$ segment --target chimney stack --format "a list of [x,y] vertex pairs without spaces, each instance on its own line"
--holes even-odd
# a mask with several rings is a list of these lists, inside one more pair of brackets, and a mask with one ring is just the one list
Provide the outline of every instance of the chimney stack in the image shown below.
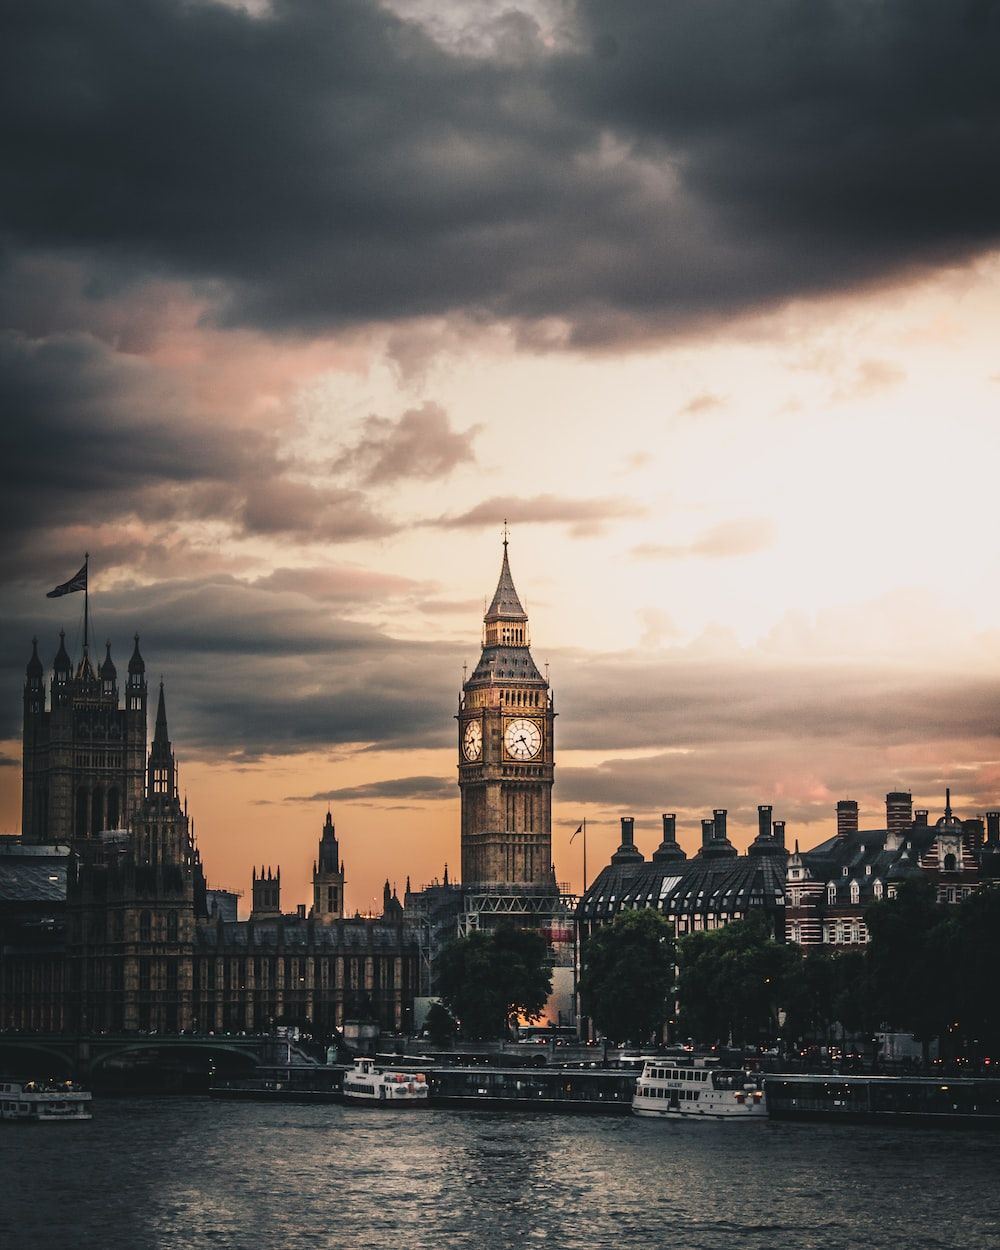
[[858,803],[853,800],[842,800],[837,802],[837,836],[841,837],[859,831]]
[[612,857],[612,863],[618,863],[630,861],[641,861],[644,857],[634,845],[634,817],[621,817],[621,842],[619,847]]
[[686,859],[686,855],[676,840],[676,813],[662,813],[663,832],[661,844],[653,853],[651,861],[658,862]]
[[771,805],[758,805],[758,823],[759,831],[758,836],[762,839],[769,839],[772,835],[772,815],[773,809]]
[[914,825],[917,827],[927,827],[928,823],[929,813],[928,809],[917,809],[914,813]]
[[715,839],[716,823],[712,818],[703,818],[701,822],[702,828],[702,848],[709,847]]
[[775,840],[783,849],[786,845],[785,838],[786,822],[783,820],[777,820],[773,822],[773,836]]
[[912,804],[912,795],[908,792],[891,792],[886,795],[886,826],[888,834],[888,840],[901,839],[907,829],[913,823]]
[[986,812],[987,832],[987,845],[994,849],[1000,849],[1000,811],[994,810]]
[[713,809],[714,821],[715,839],[719,841],[726,841],[727,837],[727,809]]

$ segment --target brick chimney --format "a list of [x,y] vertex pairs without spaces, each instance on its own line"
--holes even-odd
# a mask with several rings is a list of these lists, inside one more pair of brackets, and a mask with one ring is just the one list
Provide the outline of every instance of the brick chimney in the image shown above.
[[887,849],[900,845],[907,830],[913,822],[912,801],[912,795],[908,792],[891,792],[886,795],[886,820],[887,836],[886,845]]
[[837,802],[837,836],[842,837],[858,831],[859,826],[858,805],[857,801],[844,799]]

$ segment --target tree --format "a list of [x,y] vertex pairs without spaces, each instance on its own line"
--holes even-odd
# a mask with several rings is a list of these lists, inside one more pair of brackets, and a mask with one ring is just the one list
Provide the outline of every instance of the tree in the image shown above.
[[658,912],[647,908],[619,913],[611,925],[600,928],[587,940],[582,952],[582,973],[579,986],[582,1011],[591,1018],[599,1030],[613,1041],[646,1040],[661,1029],[672,1013],[672,997],[674,973],[674,945],[671,927]]
[[552,977],[548,962],[548,948],[544,938],[536,932],[504,926],[492,932],[476,931],[449,944],[439,956],[437,971],[437,992],[445,1006],[457,1020],[463,1036],[474,1038],[496,1037],[505,1033],[513,1020],[519,1017],[529,1020],[538,1019],[551,992]]
[[428,1010],[424,1027],[431,1041],[438,1046],[444,1046],[448,1044],[456,1032],[456,1023],[451,1014],[441,1002],[433,1002]]
[[926,1063],[929,1043],[953,1017],[952,982],[940,970],[942,933],[940,926],[945,919],[943,906],[936,902],[934,890],[928,881],[918,879],[901,882],[896,897],[873,905],[864,914],[870,937],[867,958],[873,995],[881,1022],[898,1029],[909,1029],[923,1044]]
[[771,936],[766,918],[757,914],[719,929],[690,934],[678,943],[679,984],[678,995],[684,1030],[700,1040],[711,1042],[758,1042],[762,1037],[773,1038],[779,1033],[778,1013],[799,990],[802,956],[798,946],[779,943]]

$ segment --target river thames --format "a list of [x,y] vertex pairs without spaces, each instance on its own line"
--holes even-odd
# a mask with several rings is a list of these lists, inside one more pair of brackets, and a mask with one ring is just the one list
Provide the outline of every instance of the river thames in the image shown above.
[[1000,1243],[1000,1217],[993,1190],[1000,1171],[1000,1134],[777,1124],[662,1123],[633,1119],[426,1110],[396,1114],[337,1106],[264,1105],[189,1099],[98,1100],[90,1124],[1,1128],[0,1145],[4,1195],[0,1243],[6,1250],[93,1247],[103,1250],[188,1250],[296,1250],[323,1247],[351,1250],[531,1247],[676,1247],[680,1250],[854,1250],[994,1250]]

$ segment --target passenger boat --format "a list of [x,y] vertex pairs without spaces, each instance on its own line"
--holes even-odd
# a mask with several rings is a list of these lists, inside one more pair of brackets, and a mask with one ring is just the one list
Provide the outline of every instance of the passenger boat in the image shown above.
[[353,1068],[345,1073],[343,1083],[343,1096],[346,1103],[378,1106],[411,1107],[426,1106],[428,1101],[428,1087],[426,1074],[401,1071],[378,1066],[372,1058],[363,1057],[355,1060]]
[[32,1123],[91,1120],[91,1093],[71,1081],[45,1082],[0,1076],[0,1120],[8,1122]]
[[915,1077],[860,1075],[823,1075],[777,1074],[766,1078],[768,1112],[771,1118],[783,1120],[814,1120],[834,1122],[963,1126],[1000,1129],[1000,1080],[957,1077]]
[[633,1113],[640,1116],[668,1118],[745,1120],[765,1120],[767,1112],[762,1080],[758,1075],[737,1069],[724,1069],[696,1062],[690,1066],[674,1065],[663,1059],[649,1059],[645,1064],[637,1082],[632,1104]]

